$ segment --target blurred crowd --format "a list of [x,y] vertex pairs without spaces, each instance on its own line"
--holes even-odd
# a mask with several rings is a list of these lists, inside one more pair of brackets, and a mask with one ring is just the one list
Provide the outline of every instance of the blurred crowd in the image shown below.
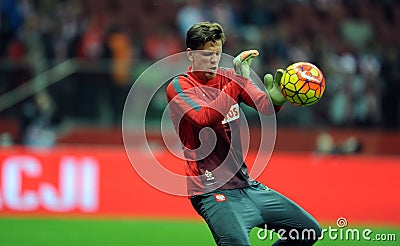
[[124,101],[131,85],[144,69],[159,59],[185,50],[184,40],[186,31],[193,23],[205,20],[220,22],[224,28],[228,38],[224,48],[224,53],[234,56],[246,49],[258,49],[261,56],[254,61],[253,68],[261,78],[265,72],[273,73],[278,68],[284,68],[296,61],[308,61],[317,65],[324,73],[327,83],[325,94],[320,102],[309,108],[297,108],[289,106],[279,115],[281,124],[298,125],[309,127],[314,125],[400,128],[400,74],[396,69],[400,63],[400,3],[395,0],[286,0],[278,1],[250,0],[246,1],[238,0],[150,0],[1,0],[0,5],[1,14],[0,25],[0,95],[5,93],[54,66],[70,58],[78,58],[80,66],[76,73],[44,91],[0,113],[1,117],[15,116],[24,119],[24,131],[32,121],[28,113],[32,105],[38,107],[38,97],[49,99],[52,118],[48,116],[47,125],[58,124],[66,119],[92,123],[119,124]]

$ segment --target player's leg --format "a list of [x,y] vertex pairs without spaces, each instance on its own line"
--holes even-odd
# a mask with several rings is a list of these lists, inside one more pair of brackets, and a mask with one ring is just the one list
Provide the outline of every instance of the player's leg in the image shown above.
[[257,184],[246,190],[251,198],[259,205],[265,223],[265,227],[270,230],[272,229],[277,233],[280,229],[283,234],[282,239],[277,241],[274,245],[312,245],[317,241],[321,234],[321,229],[317,221],[306,211],[294,202],[281,194],[260,184]]
[[243,191],[239,189],[227,190],[219,192],[214,192],[198,196],[191,198],[192,205],[196,210],[204,219],[208,225],[213,235],[215,242],[219,245],[250,245],[249,236],[250,231],[254,224],[260,224],[263,220],[258,210],[253,202],[245,195]]

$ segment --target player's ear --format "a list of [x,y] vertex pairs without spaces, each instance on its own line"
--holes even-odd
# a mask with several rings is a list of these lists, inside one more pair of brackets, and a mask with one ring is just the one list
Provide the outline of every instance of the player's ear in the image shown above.
[[192,52],[191,48],[187,48],[187,56],[190,61],[193,61],[194,59],[193,54],[193,50]]

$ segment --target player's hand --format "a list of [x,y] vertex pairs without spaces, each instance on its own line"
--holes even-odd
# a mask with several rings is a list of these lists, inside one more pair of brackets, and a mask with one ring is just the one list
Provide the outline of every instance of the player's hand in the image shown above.
[[234,58],[233,62],[235,74],[236,74],[245,78],[250,79],[250,66],[253,58],[258,56],[259,52],[256,50],[248,50],[241,52],[239,55]]
[[275,106],[279,106],[283,105],[286,101],[286,100],[282,93],[280,86],[281,79],[284,71],[282,69],[278,69],[276,72],[275,77],[272,76],[272,74],[266,74],[264,77],[264,83],[267,91],[272,101]]

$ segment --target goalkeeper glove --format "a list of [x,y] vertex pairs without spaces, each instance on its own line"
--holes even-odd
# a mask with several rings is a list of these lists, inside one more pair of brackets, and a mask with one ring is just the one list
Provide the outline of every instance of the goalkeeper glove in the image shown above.
[[245,78],[250,79],[250,66],[253,58],[258,56],[259,54],[260,53],[256,50],[248,50],[242,52],[237,56],[234,58],[233,62],[235,74],[241,76]]
[[272,74],[266,74],[264,77],[264,83],[267,91],[274,105],[275,106],[279,106],[283,105],[286,101],[286,100],[282,93],[280,86],[281,79],[284,71],[282,69],[278,69],[276,72],[275,77],[272,76]]

